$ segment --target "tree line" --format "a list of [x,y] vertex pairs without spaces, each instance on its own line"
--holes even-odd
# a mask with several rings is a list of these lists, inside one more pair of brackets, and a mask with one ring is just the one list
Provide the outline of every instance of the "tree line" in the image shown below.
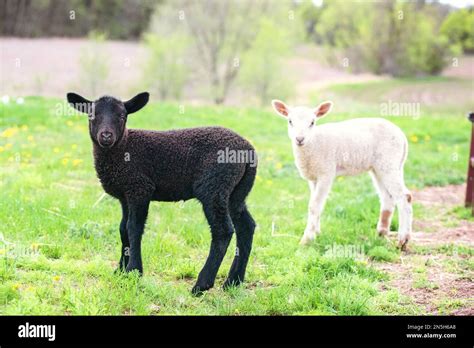
[[39,0],[0,0],[0,35],[5,36],[28,37],[44,37],[55,36],[82,37],[88,35],[92,31],[106,32],[108,37],[112,39],[138,39],[147,27],[154,9],[162,0]]
[[[287,98],[293,93],[292,75],[286,65],[287,58],[292,55],[296,46],[303,44],[319,47],[316,59],[324,58],[326,63],[353,72],[367,71],[401,77],[437,74],[459,54],[474,52],[474,8],[457,9],[434,1],[351,1],[325,0],[318,4],[314,1],[276,0],[87,0],[0,0],[1,34],[5,36],[89,36],[95,46],[107,39],[138,39],[147,49],[147,60],[143,67],[143,83],[162,99],[181,99],[185,85],[193,85],[217,104],[223,103],[236,86],[249,98],[264,104],[274,97]],[[107,58],[93,53],[81,56],[81,63],[84,67],[83,79],[90,75],[90,85],[94,86],[107,76]]]

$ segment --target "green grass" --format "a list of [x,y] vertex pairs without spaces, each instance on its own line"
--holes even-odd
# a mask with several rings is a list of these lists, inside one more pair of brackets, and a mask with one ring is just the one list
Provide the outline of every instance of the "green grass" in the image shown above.
[[[256,314],[276,315],[295,314],[357,315],[378,314],[419,314],[422,310],[395,290],[380,292],[380,284],[388,279],[388,275],[375,269],[373,262],[399,262],[400,253],[389,240],[378,238],[375,232],[379,206],[377,197],[368,175],[338,179],[333,188],[322,219],[322,234],[311,247],[300,247],[298,243],[305,226],[308,195],[307,183],[300,178],[294,165],[285,122],[268,110],[222,107],[186,107],[182,114],[178,105],[153,103],[129,119],[129,128],[166,129],[210,125],[222,125],[233,129],[253,142],[260,157],[258,177],[247,203],[258,225],[245,286],[225,292],[220,289],[233,257],[234,240],[219,272],[215,288],[200,298],[191,296],[190,290],[207,256],[210,240],[210,233],[198,202],[172,203],[152,203],[143,246],[144,278],[113,275],[120,251],[118,227],[120,219],[120,204],[108,196],[100,200],[103,191],[94,172],[86,116],[56,116],[60,100],[29,97],[23,105],[10,104],[2,107],[0,123],[0,192],[0,232],[7,244],[0,243],[0,314],[216,314],[233,315]],[[468,125],[462,114],[423,114],[419,119],[389,118],[404,130],[410,140],[410,151],[405,174],[407,185],[412,188],[463,182],[465,178],[469,134]],[[327,253],[333,246],[360,249],[362,258]],[[338,112],[325,118],[327,122],[355,117],[354,111],[338,106]],[[368,103],[364,109],[359,105],[356,111],[366,116],[378,116]],[[397,227],[396,217],[391,229]]]

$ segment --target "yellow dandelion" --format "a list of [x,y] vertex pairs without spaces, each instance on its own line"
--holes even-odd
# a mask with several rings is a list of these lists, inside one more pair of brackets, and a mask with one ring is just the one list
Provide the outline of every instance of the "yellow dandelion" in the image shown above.
[[61,277],[57,275],[53,277],[53,280],[57,282],[60,281]]
[[21,125],[21,130],[23,131],[27,131],[28,130],[28,126],[27,125],[23,125],[22,127]]
[[0,135],[0,137],[6,138],[10,138],[14,136],[18,131],[18,128],[14,127],[10,128],[8,128],[3,131]]
[[12,288],[12,289],[16,291],[17,290],[20,288],[20,284],[18,283],[17,283],[13,285]]
[[4,255],[6,252],[5,248],[1,249],[0,250],[0,255]]
[[8,143],[5,145],[5,149],[10,149],[12,147],[12,143]]
[[54,153],[59,153],[60,151],[60,149],[58,147],[54,147],[53,150]]
[[71,126],[70,127],[74,125],[75,124],[71,121],[68,121],[66,122],[67,126]]
[[418,141],[418,137],[416,135],[412,135],[411,137],[410,135],[410,139],[413,143],[417,143]]
[[256,177],[257,182],[258,181],[262,181],[262,179],[258,174]]
[[27,140],[31,142],[34,141],[34,137],[31,135],[27,137]]
[[425,135],[424,140],[426,141],[430,141],[431,139],[430,135]]
[[271,186],[273,182],[271,181],[273,180],[266,180],[266,184],[270,186]]
[[67,158],[63,158],[61,162],[63,165],[67,165],[69,161],[69,159]]
[[4,151],[4,147],[2,146],[0,146],[0,152],[3,152]]
[[277,162],[275,166],[277,170],[282,169],[283,166],[281,162],[278,162],[278,164]]
[[337,176],[337,181],[341,182],[342,180],[343,182],[344,178],[343,176],[339,176],[338,178]]
[[77,166],[83,162],[83,160],[81,159],[74,159],[72,162],[73,166]]
[[76,144],[72,144],[71,147],[73,149],[77,149],[78,145]]
[[31,247],[32,250],[37,251],[39,248],[40,244],[38,243],[32,243],[30,247]]

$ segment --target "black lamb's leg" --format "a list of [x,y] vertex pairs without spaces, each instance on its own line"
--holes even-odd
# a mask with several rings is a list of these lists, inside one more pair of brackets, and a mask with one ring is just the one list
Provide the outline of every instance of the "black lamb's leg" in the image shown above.
[[130,246],[127,229],[128,215],[129,214],[128,207],[126,200],[120,200],[121,205],[122,209],[122,219],[120,225],[120,235],[122,244],[121,251],[121,255],[117,272],[125,271],[127,265],[129,261],[130,250]]
[[205,264],[199,275],[196,283],[192,290],[193,295],[201,295],[203,291],[205,291],[213,287],[216,276],[219,268],[225,255],[233,233],[233,227],[229,212],[227,199],[222,195],[218,195],[215,198],[208,201],[203,202],[203,206],[205,214],[211,229],[212,237],[210,251]]
[[223,285],[224,289],[234,285],[239,285],[244,281],[246,269],[252,246],[253,237],[256,225],[250,213],[244,203],[241,211],[235,211],[231,213],[232,220],[234,224],[236,231],[237,245],[235,257],[233,262],[227,279]]
[[127,228],[129,243],[130,243],[129,254],[130,254],[128,263],[126,267],[126,273],[137,269],[141,275],[143,271],[141,253],[141,241],[144,230],[146,220],[150,201],[143,201],[139,203],[133,203],[129,202],[128,207],[129,212],[128,217]]

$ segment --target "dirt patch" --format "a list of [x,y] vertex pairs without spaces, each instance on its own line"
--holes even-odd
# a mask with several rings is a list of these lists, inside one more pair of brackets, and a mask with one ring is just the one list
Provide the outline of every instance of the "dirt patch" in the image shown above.
[[414,196],[414,202],[421,204],[433,212],[433,218],[427,219],[415,219],[413,228],[412,243],[418,245],[434,246],[448,243],[469,245],[474,247],[474,220],[464,220],[454,217],[450,213],[455,206],[463,206],[466,189],[466,185],[450,185],[443,187],[429,187],[422,190],[413,192]]
[[[422,245],[433,246],[445,244],[461,244],[468,245],[472,247],[474,246],[474,223],[465,220],[461,220],[457,223],[460,225],[453,227],[445,227],[442,222],[436,221],[419,221],[413,225],[418,228],[412,235],[411,243],[418,245]],[[429,228],[430,232],[424,232],[422,228]],[[433,229],[438,230],[433,233]]]
[[468,55],[470,56],[465,56],[457,58],[453,58],[452,62],[445,69],[441,75],[449,77],[466,78],[470,78],[470,79],[474,78],[474,55]]
[[[470,315],[474,314],[474,283],[472,280],[472,273],[467,270],[460,272],[454,272],[449,269],[448,263],[458,263],[454,258],[462,259],[466,256],[450,256],[438,254],[434,255],[426,255],[408,254],[401,257],[401,263],[383,264],[378,265],[378,268],[390,274],[392,279],[388,283],[388,287],[398,289],[403,295],[407,296],[416,304],[420,306],[424,309],[426,314],[439,314]],[[383,288],[388,288],[385,284]]]
[[[429,314],[474,315],[474,273],[468,263],[469,255],[458,253],[455,248],[451,256],[440,252],[438,247],[452,244],[474,247],[474,220],[464,220],[451,214],[453,208],[464,204],[465,185],[452,185],[443,187],[429,187],[413,193],[414,201],[422,205],[430,210],[431,219],[415,219],[414,224],[410,250],[402,255],[399,263],[386,263],[376,264],[377,268],[390,274],[391,280],[381,288],[383,289],[389,287],[398,289],[402,294],[408,296],[416,304],[422,307]],[[423,252],[417,252],[416,245],[425,247]]]
[[[68,91],[74,90],[80,93],[88,94],[81,84],[80,73],[80,64],[81,52],[89,47],[87,39],[65,38],[43,38],[39,39],[13,38],[0,38],[2,65],[2,73],[0,91],[2,95],[7,94],[11,96],[23,96],[34,95],[53,96],[63,98]],[[137,42],[115,41],[108,41],[102,46],[103,51],[108,58],[108,64],[110,72],[106,82],[104,82],[105,90],[99,90],[100,94],[112,94],[120,96],[127,96],[138,85],[141,72],[140,67],[144,57],[144,49]]]
[[451,185],[440,187],[427,187],[421,190],[413,192],[416,202],[429,206],[441,206],[448,205],[446,206],[461,205],[464,203],[464,199],[466,190],[466,185]]
[[453,313],[450,314],[455,315],[472,316],[474,315],[474,308],[470,307],[472,308],[465,308],[451,312]]
[[299,104],[308,104],[312,102],[311,97],[320,90],[333,84],[356,83],[361,83],[385,80],[389,78],[385,76],[379,76],[369,73],[364,73],[354,74],[349,71],[328,66],[314,58],[300,57],[292,57],[287,61],[287,65],[295,81],[296,93],[293,102]]

